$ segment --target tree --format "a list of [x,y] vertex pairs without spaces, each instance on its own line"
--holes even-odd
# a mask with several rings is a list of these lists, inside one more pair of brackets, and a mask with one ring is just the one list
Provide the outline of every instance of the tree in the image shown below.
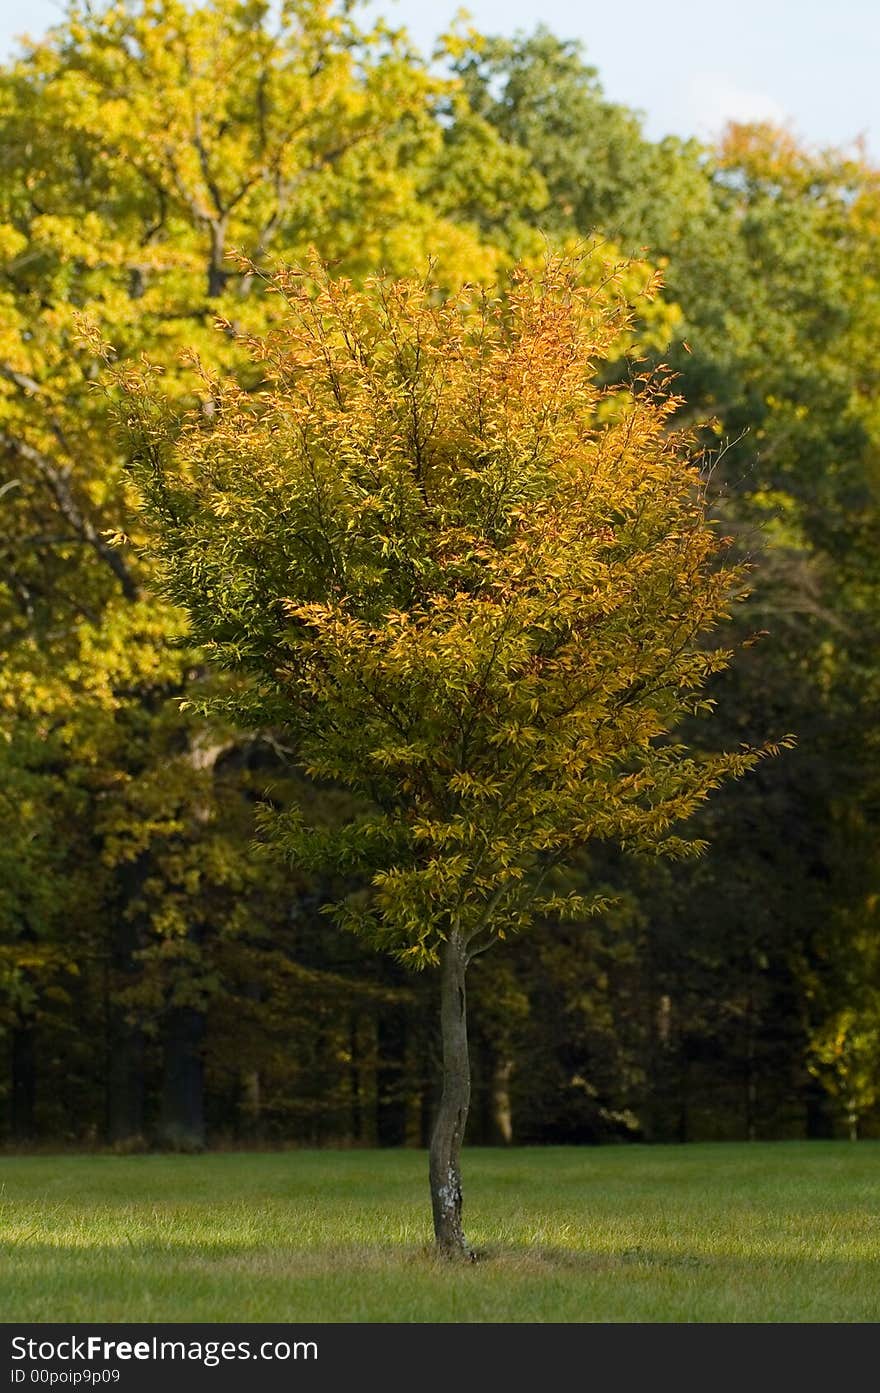
[[154,377],[123,368],[114,374],[161,582],[168,597],[188,612],[194,636],[219,665],[251,679],[222,703],[241,722],[283,728],[309,776],[346,786],[363,800],[363,810],[343,828],[308,825],[302,815],[267,816],[266,833],[297,865],[330,863],[362,875],[357,889],[331,907],[337,922],[414,967],[440,966],[443,1091],[429,1152],[435,1240],[444,1255],[468,1252],[462,1229],[460,1155],[471,1093],[464,989],[472,958],[543,915],[582,917],[602,902],[566,888],[565,868],[581,847],[597,838],[676,858],[700,848],[671,830],[724,779],[754,765],[759,750],[696,759],[667,737],[685,712],[707,708],[699,689],[727,658],[700,638],[725,616],[742,578],[725,564],[687,439],[667,427],[676,403],[663,379],[635,378],[627,393],[597,387],[595,369],[619,339],[625,307],[580,281],[577,261],[550,260],[539,277],[517,272],[504,294],[471,289],[441,300],[427,283],[372,281],[362,294],[321,271],[280,270],[272,281],[289,314],[271,335],[246,341],[266,385],[257,397],[205,373],[213,414],[194,409],[178,429]]
[[452,68],[461,78],[472,111],[495,127],[508,145],[525,150],[547,186],[547,206],[521,214],[549,233],[562,235],[577,227],[585,236],[601,230],[634,252],[648,243],[658,251],[667,252],[670,238],[690,219],[702,217],[710,200],[708,184],[699,163],[700,144],[669,137],[655,144],[643,135],[639,114],[605,97],[595,68],[586,63],[580,42],[561,40],[542,25],[531,34],[508,38],[480,36],[472,31],[447,39]]
[[873,1015],[861,1019],[855,1007],[845,1007],[837,1017],[831,1017],[825,1023],[825,1031],[814,1040],[811,1068],[823,1081],[832,1095],[839,1098],[845,1106],[848,1136],[851,1141],[858,1140],[859,1119],[878,1101],[877,1066],[880,1056],[880,1030],[875,997],[871,1004]]
[[[381,23],[358,24],[349,5],[322,0],[95,3],[71,1],[64,20],[0,72],[0,724],[8,798],[0,801],[0,834],[9,848],[24,840],[28,853],[10,860],[29,896],[0,894],[0,945],[10,964],[0,989],[0,1014],[30,1035],[63,1013],[58,963],[78,964],[98,1015],[75,1028],[91,1040],[96,1080],[107,1085],[106,1134],[113,1141],[147,1133],[150,1123],[144,1061],[151,1036],[162,1037],[165,1107],[160,1136],[201,1144],[201,1058],[210,1050],[203,1018],[224,995],[218,957],[233,912],[255,942],[262,934],[250,874],[246,760],[231,749],[239,732],[206,742],[199,721],[169,721],[168,697],[198,690],[210,677],[197,653],[177,643],[180,617],[157,600],[133,549],[113,549],[106,535],[131,523],[122,455],[107,426],[106,402],[90,385],[95,365],[73,342],[72,317],[84,307],[126,356],[144,352],[168,365],[168,391],[192,390],[177,357],[181,343],[195,344],[224,371],[249,370],[236,341],[212,329],[218,308],[252,332],[266,332],[276,301],[223,255],[229,244],[245,247],[254,258],[303,255],[311,242],[356,276],[378,260],[401,272],[435,255],[440,278],[489,273],[505,254],[503,200],[539,204],[545,195],[522,150],[507,151],[491,124],[466,119],[457,83],[434,78],[404,39]],[[468,134],[454,145],[445,138],[451,103]],[[478,162],[483,170],[477,200],[461,171]],[[68,867],[89,884],[87,897],[70,889]],[[36,1050],[44,1075],[54,1052],[43,1039]],[[22,806],[29,808],[27,837],[19,836]],[[59,1094],[47,1077],[41,1095]]]
[[[665,294],[681,311],[672,346],[660,350],[677,374],[688,418],[706,421],[706,437],[728,442],[715,477],[726,488],[725,524],[755,563],[754,595],[735,641],[764,626],[773,637],[722,678],[717,693],[728,716],[720,740],[750,740],[772,720],[799,731],[800,749],[769,786],[757,779],[723,793],[716,803],[711,856],[676,881],[672,898],[659,881],[647,898],[652,944],[669,946],[662,981],[643,954],[643,979],[656,981],[656,1006],[669,997],[696,1051],[705,1050],[703,1118],[721,1120],[728,1109],[718,1085],[720,1064],[743,1078],[745,1101],[755,1092],[761,1057],[763,1125],[785,1129],[796,1099],[804,1106],[808,1135],[828,1127],[811,1039],[838,1039],[839,1012],[854,1003],[863,1019],[856,983],[866,975],[864,954],[840,926],[857,922],[860,901],[876,893],[876,843],[877,561],[877,356],[878,174],[857,144],[845,151],[809,149],[770,125],[731,126],[717,148],[645,139],[635,114],[609,103],[578,49],[542,31],[513,41],[475,38],[459,47],[454,58],[474,109],[529,152],[548,188],[549,206],[534,215],[549,229],[611,233],[624,247],[641,246],[664,271]],[[718,943],[709,977],[699,963],[713,934]],[[840,985],[840,1001],[814,989],[821,976]],[[746,1101],[743,1132],[752,1131],[756,1109]],[[637,878],[621,866],[623,883],[634,888]],[[781,1105],[779,1088],[787,1077],[788,1101]],[[682,1077],[689,1073],[682,1043]]]

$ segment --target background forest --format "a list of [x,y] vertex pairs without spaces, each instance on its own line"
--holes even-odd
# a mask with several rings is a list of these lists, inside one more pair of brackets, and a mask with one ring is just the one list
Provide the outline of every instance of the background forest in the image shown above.
[[180,401],[199,394],[181,347],[260,386],[232,334],[266,332],[280,308],[237,252],[261,266],[298,260],[314,249],[353,280],[425,270],[449,288],[532,260],[548,245],[593,241],[597,294],[610,271],[636,311],[635,342],[622,344],[606,380],[628,371],[623,348],[668,365],[713,461],[714,509],[751,568],[752,595],[726,639],[736,660],[715,682],[712,744],[734,748],[795,732],[798,747],[716,794],[692,830],[710,847],[692,864],[671,865],[591,852],[578,873],[614,905],[589,922],[539,928],[473,968],[471,980],[475,1093],[468,1138],[478,1143],[880,1136],[880,174],[860,152],[806,149],[783,129],[731,126],[719,146],[647,140],[635,113],[607,101],[581,50],[542,29],[513,41],[478,36],[465,25],[429,63],[402,34],[325,0],[72,5],[65,23],[0,71],[0,1135],[8,1143],[426,1145],[439,1072],[431,974],[410,974],[334,928],[321,910],[340,886],[279,867],[254,844],[260,805],[299,802],[344,820],[347,796],[295,776],[288,749],[271,729],[245,733],[200,720],[198,706],[217,676],[189,644],[181,615],[152,595],[123,450],[80,322],[86,317],[123,359],[152,358]]

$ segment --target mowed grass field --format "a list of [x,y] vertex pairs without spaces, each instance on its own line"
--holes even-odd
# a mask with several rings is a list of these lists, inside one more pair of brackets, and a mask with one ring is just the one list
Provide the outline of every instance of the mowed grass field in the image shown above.
[[425,1154],[401,1151],[297,1151],[267,1154],[0,1157],[0,1318],[4,1321],[542,1321],[880,1321],[880,1142],[489,1150],[469,1150],[465,1157],[466,1215],[471,1240],[485,1252],[477,1265],[446,1265],[431,1255]]

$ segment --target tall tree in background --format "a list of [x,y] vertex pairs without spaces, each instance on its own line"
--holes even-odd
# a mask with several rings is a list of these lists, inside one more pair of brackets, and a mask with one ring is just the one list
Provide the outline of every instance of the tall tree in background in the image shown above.
[[[811,1080],[813,1039],[837,1039],[836,1013],[818,980],[840,983],[839,1011],[865,971],[864,932],[876,933],[876,729],[878,657],[878,478],[877,362],[869,343],[878,332],[878,174],[856,146],[849,152],[809,150],[784,131],[765,126],[733,126],[715,149],[692,142],[646,140],[635,114],[608,101],[578,46],[542,30],[514,40],[461,39],[453,55],[473,107],[530,154],[548,186],[549,205],[535,216],[559,234],[609,232],[625,247],[643,247],[663,270],[665,293],[682,313],[664,357],[678,374],[686,415],[722,453],[714,474],[726,527],[755,564],[753,600],[735,638],[750,645],[753,630],[770,629],[773,642],[750,649],[719,684],[729,739],[755,740],[770,716],[799,732],[799,748],[770,786],[760,778],[721,796],[711,857],[671,885],[661,882],[648,895],[654,918],[669,921],[667,961],[660,975],[643,960],[657,992],[648,1020],[672,1003],[664,1029],[670,1058],[678,1049],[680,1079],[689,1073],[688,1051],[707,1056],[707,1112],[718,1104],[717,1059],[742,1076],[743,1130],[752,1135],[762,1112],[770,1129],[805,1100],[808,1132],[829,1127]],[[719,937],[711,965],[693,952],[693,925],[709,920]],[[772,1098],[756,1104],[757,1072]],[[614,871],[634,886],[638,878],[619,865]],[[784,1099],[776,1090],[784,1071],[790,1071]],[[861,1040],[873,1039],[869,1015]],[[726,885],[721,917],[717,888]]]
[[[452,77],[441,80],[399,36],[345,4],[71,4],[66,20],[0,72],[0,1035],[10,1068],[0,1078],[0,1129],[27,1135],[200,1145],[203,1134],[426,1141],[435,1043],[423,1009],[426,984],[320,921],[319,906],[343,892],[344,877],[272,875],[249,854],[257,792],[271,776],[279,803],[314,800],[324,817],[351,815],[351,799],[290,774],[274,731],[208,727],[192,705],[220,680],[186,638],[180,614],[151,591],[151,565],[135,546],[112,547],[109,532],[137,533],[121,450],[72,322],[82,308],[127,359],[144,352],[165,366],[164,391],[209,413],[215,402],[176,352],[185,342],[250,392],[263,380],[234,334],[213,331],[218,312],[241,332],[264,336],[284,307],[258,276],[221,253],[237,245],[256,258],[301,258],[310,244],[356,282],[378,266],[403,275],[433,256],[441,285],[488,281],[507,263],[596,230],[628,251],[646,246],[664,274],[663,297],[639,299],[644,267],[625,272],[641,351],[672,363],[684,401],[678,411],[716,451],[714,507],[752,568],[752,597],[728,630],[740,660],[714,679],[716,744],[760,743],[766,730],[795,729],[800,747],[779,766],[719,792],[704,816],[712,853],[673,872],[594,845],[573,875],[620,896],[616,908],[584,925],[541,922],[498,979],[492,954],[479,958],[470,980],[477,1011],[471,1138],[570,1139],[823,1135],[850,1127],[843,1078],[867,1080],[880,1069],[876,1046],[878,585],[878,176],[861,153],[812,152],[770,127],[733,128],[716,148],[644,137],[638,115],[609,101],[576,46],[543,31],[514,41],[451,36]],[[875,1133],[880,1112],[863,1082],[856,1089],[859,1135]],[[600,370],[605,383],[628,379],[621,343]],[[240,1028],[232,1050],[225,1024],[234,1012]]]
[[206,380],[216,411],[191,414],[178,436],[154,384],[125,369],[116,375],[163,590],[190,615],[194,636],[219,665],[253,678],[228,704],[243,724],[270,723],[284,731],[306,773],[347,787],[365,801],[362,812],[342,828],[320,828],[295,813],[265,824],[296,864],[330,863],[364,879],[333,911],[339,923],[416,968],[439,963],[444,1084],[429,1155],[435,1238],[443,1254],[463,1254],[460,1152],[471,1097],[464,982],[471,959],[541,916],[581,917],[597,907],[596,897],[569,889],[564,874],[581,847],[599,839],[675,857],[699,848],[672,831],[726,777],[752,767],[757,751],[695,759],[669,735],[687,712],[708,709],[700,690],[728,656],[699,642],[725,616],[741,578],[723,565],[688,441],[667,427],[676,402],[648,377],[624,392],[601,390],[595,376],[626,325],[625,305],[578,282],[579,264],[550,261],[539,278],[519,271],[505,293],[469,293],[439,303],[430,284],[372,281],[362,294],[320,272],[279,271],[272,283],[288,314],[270,335],[245,341],[266,385],[256,398],[227,381]]
[[[498,214],[509,194],[523,207],[542,202],[542,184],[522,150],[506,151],[490,123],[467,117],[456,84],[430,77],[420,59],[382,25],[359,27],[347,6],[304,0],[281,4],[147,0],[139,5],[70,5],[67,20],[0,74],[0,358],[0,710],[6,794],[0,813],[7,848],[29,827],[16,890],[0,898],[13,1068],[19,1117],[34,1117],[35,1052],[67,1010],[74,972],[83,988],[76,1034],[105,1052],[106,1134],[117,1141],[146,1133],[143,1072],[153,1033],[162,1038],[165,1141],[196,1146],[204,1139],[203,1077],[206,1019],[224,992],[231,965],[225,939],[241,942],[252,903],[251,934],[265,945],[280,908],[261,896],[248,863],[248,764],[267,760],[268,747],[228,731],[217,739],[168,703],[210,680],[196,652],[180,644],[180,618],[150,592],[149,573],[131,550],[110,547],[106,534],[130,524],[124,460],[107,427],[104,400],[90,388],[95,362],[76,347],[72,316],[85,308],[125,355],[146,352],[167,365],[170,392],[193,390],[176,348],[194,342],[212,362],[253,377],[234,339],[213,333],[213,317],[221,310],[245,330],[265,331],[274,310],[257,277],[237,272],[225,253],[236,244],[258,261],[279,248],[294,256],[311,243],[355,274],[378,263],[406,271],[434,256],[439,276],[487,275],[505,254]],[[464,210],[457,161],[485,171]],[[454,149],[447,143],[441,118],[454,105],[461,135]],[[278,981],[277,960],[267,949],[257,956],[273,969],[256,975]]]

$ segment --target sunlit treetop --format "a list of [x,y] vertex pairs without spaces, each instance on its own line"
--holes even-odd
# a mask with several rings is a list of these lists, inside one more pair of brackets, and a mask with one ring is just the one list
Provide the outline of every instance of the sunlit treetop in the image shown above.
[[453,932],[474,951],[545,913],[584,914],[591,905],[555,877],[581,846],[597,837],[676,857],[699,847],[673,830],[725,776],[746,771],[759,751],[696,758],[670,737],[684,713],[711,708],[700,689],[728,656],[702,641],[742,589],[742,576],[726,566],[689,440],[670,427],[676,401],[663,378],[634,374],[628,391],[602,389],[596,378],[629,313],[624,301],[586,284],[577,260],[550,259],[539,276],[521,270],[493,290],[469,287],[446,299],[427,282],[371,280],[362,291],[313,267],[278,271],[271,284],[286,306],[284,322],[246,345],[265,382],[258,394],[206,375],[214,410],[197,409],[179,426],[161,393],[161,378],[122,367],[114,376],[163,590],[190,615],[194,637],[216,661],[250,679],[224,706],[240,721],[286,729],[301,765],[314,777],[346,785],[367,800],[367,811],[342,831],[306,828],[298,817],[269,820],[268,831],[299,863],[330,862],[366,875],[365,888],[335,907],[339,920],[417,965],[434,959],[440,941]]

